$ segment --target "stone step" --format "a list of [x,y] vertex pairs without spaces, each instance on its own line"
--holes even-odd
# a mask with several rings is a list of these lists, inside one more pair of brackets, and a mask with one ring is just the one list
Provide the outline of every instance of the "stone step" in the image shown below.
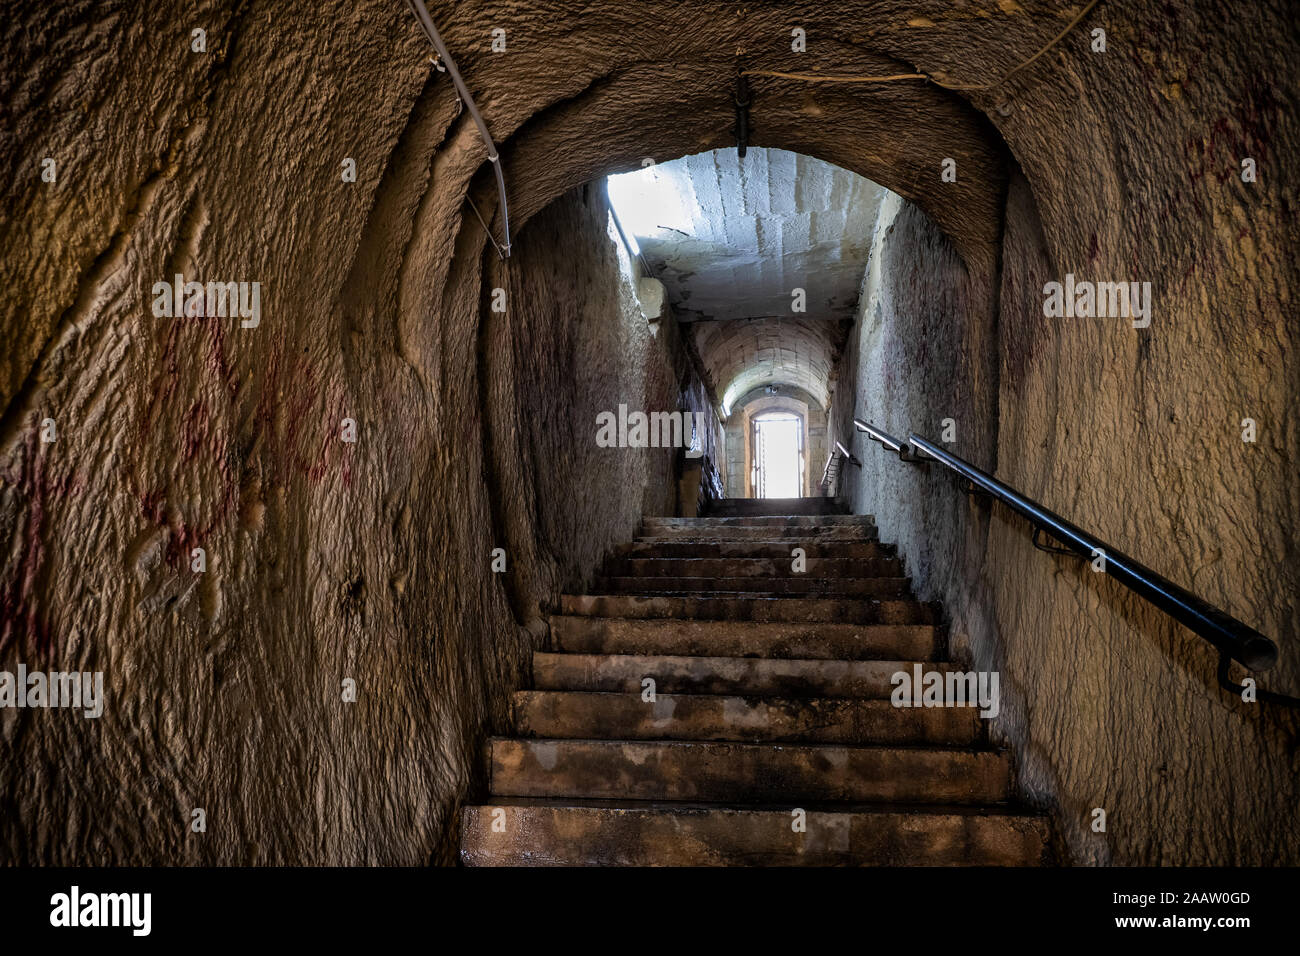
[[[894,690],[893,675],[901,670],[911,674],[914,662],[897,660],[822,660],[767,658],[554,653],[538,651],[533,654],[533,686],[539,690],[641,693],[643,679],[653,677],[658,694],[715,694],[751,697],[785,697],[888,698]],[[947,673],[947,664],[927,664],[923,670]]]
[[975,746],[983,741],[984,729],[976,707],[895,708],[888,700],[828,698],[767,698],[709,695],[656,694],[654,702],[643,701],[640,693],[596,693],[534,690],[518,692],[513,696],[515,729],[520,736],[573,739],[761,741],[845,744]]
[[726,516],[747,515],[770,516],[801,515],[846,514],[850,511],[844,500],[818,497],[770,499],[755,499],[735,498],[723,499],[713,502],[708,516]]
[[1004,802],[1010,795],[1010,764],[1006,756],[995,752],[913,747],[857,747],[838,745],[770,744],[664,741],[517,739],[495,738],[490,741],[490,791],[494,797],[519,796],[554,798],[573,797],[628,800],[704,801],[717,803],[858,802],[903,802],[981,804]]
[[793,529],[812,527],[874,527],[874,517],[869,515],[774,515],[770,516],[726,517],[647,517],[643,519],[642,530],[658,529],[699,528],[707,529],[736,527],[745,528],[789,528]]
[[561,596],[561,613],[614,617],[769,621],[776,622],[814,622],[864,624],[934,624],[938,615],[930,604],[908,600],[828,599],[805,597],[668,596],[588,594]]
[[607,575],[623,577],[710,577],[727,578],[750,577],[779,579],[864,577],[903,577],[903,562],[897,558],[805,558],[805,570],[797,573],[792,570],[793,557],[787,554],[780,558],[646,558],[614,557],[605,562],[604,571]]
[[716,594],[753,594],[757,596],[815,595],[822,597],[895,599],[909,597],[909,579],[902,577],[890,578],[876,577],[820,579],[803,576],[773,579],[749,577],[692,577],[621,576],[597,578],[596,589],[603,592],[642,594],[710,592]]
[[841,539],[820,541],[812,540],[796,542],[774,541],[700,541],[663,539],[634,542],[619,547],[615,552],[616,556],[636,559],[674,558],[679,559],[768,559],[787,562],[793,560],[792,550],[797,547],[802,548],[808,560],[825,558],[840,560],[895,558],[897,554],[896,546],[872,541],[850,541]]
[[871,625],[824,623],[759,623],[755,622],[643,619],[553,615],[550,619],[552,650],[591,654],[764,658],[796,658],[826,660],[898,660],[933,661],[943,656],[942,634],[933,625]]
[[646,807],[559,805],[534,805],[520,800],[492,806],[467,806],[461,812],[461,861],[468,866],[994,866],[1050,865],[1050,827],[1045,817],[989,811],[888,809],[838,812],[806,810],[805,832],[794,832],[791,808],[763,810],[663,805]]
[[831,541],[869,541],[878,539],[878,530],[874,525],[858,524],[833,525],[818,524],[803,526],[716,526],[669,526],[645,528],[635,541],[679,540],[705,542],[712,541],[753,540],[786,543],[804,541],[826,542]]

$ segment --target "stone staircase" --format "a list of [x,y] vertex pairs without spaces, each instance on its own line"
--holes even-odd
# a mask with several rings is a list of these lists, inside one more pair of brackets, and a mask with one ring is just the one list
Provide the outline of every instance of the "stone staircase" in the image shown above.
[[[850,515],[833,499],[722,501],[708,519],[648,518],[639,537],[608,560],[596,594],[563,596],[561,614],[552,617],[549,648],[534,655],[533,688],[514,695],[515,736],[489,741],[490,803],[461,810],[461,860],[466,865],[1028,865],[1050,863],[1048,819],[1014,807],[1010,760],[990,747],[977,707],[894,708],[890,675],[919,661],[942,671],[945,645],[932,608],[913,599],[894,548],[879,543],[872,518]],[[792,573],[792,549],[805,549],[806,571]],[[654,700],[647,700],[645,680],[653,680]]]

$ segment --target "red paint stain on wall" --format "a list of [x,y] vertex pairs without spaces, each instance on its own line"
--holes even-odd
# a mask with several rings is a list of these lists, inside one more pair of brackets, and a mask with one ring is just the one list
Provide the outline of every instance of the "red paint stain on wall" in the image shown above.
[[55,474],[35,426],[29,433],[22,449],[19,468],[6,471],[0,479],[18,498],[17,512],[20,516],[15,533],[17,559],[0,587],[0,653],[12,645],[28,655],[53,661],[58,622],[52,618],[49,606],[42,607],[41,599],[48,574],[46,548],[42,537],[46,534],[49,509],[84,491],[84,479],[75,473]]

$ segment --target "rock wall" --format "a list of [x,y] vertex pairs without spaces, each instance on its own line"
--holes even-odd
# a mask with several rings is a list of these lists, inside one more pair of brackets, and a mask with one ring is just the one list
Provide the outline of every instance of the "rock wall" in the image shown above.
[[[733,144],[735,69],[872,78],[922,71],[930,81],[826,83],[753,75],[752,144],[803,152],[856,172],[908,199],[935,225],[907,220],[944,274],[913,321],[931,332],[931,357],[890,394],[916,426],[961,401],[960,449],[1277,638],[1284,660],[1267,684],[1296,690],[1297,550],[1295,288],[1296,36],[1284,1],[1100,4],[1048,53],[1036,56],[1076,15],[1047,0],[992,5],[866,0],[829,4],[445,2],[430,7],[502,151],[517,260],[501,266],[469,203],[504,237],[488,153],[406,8],[388,1],[117,3],[14,4],[0,27],[0,334],[0,528],[0,664],[106,671],[117,703],[92,722],[63,711],[0,713],[0,809],[6,862],[418,862],[447,859],[455,803],[476,781],[479,740],[500,721],[551,587],[588,566],[597,544],[534,545],[540,561],[528,577],[492,574],[488,556],[580,532],[611,541],[660,496],[654,475],[587,519],[588,498],[549,482],[548,470],[599,482],[586,450],[567,466],[558,432],[635,383],[665,400],[684,391],[651,363],[641,379],[607,355],[609,380],[576,367],[548,393],[543,376],[561,363],[563,331],[542,328],[547,313],[589,323],[606,279],[588,304],[521,302],[550,288],[520,263],[528,257],[576,295],[588,289],[553,251],[527,248],[529,223],[569,190],[609,173]],[[1067,566],[1046,580],[1018,531],[933,491],[951,521],[897,529],[923,587],[948,601],[962,646],[1010,668],[1008,726],[1031,791],[1058,798],[1078,858],[1130,862],[1294,860],[1294,724],[1226,702],[1210,684],[1211,658],[1199,643]],[[1052,274],[1154,282],[1155,320],[1145,333],[1102,323],[1045,324],[1036,290],[1044,262]],[[174,277],[261,283],[260,323],[152,316],[153,284]],[[861,336],[922,360],[906,326]],[[1081,807],[1113,805],[1105,838],[1083,831]],[[529,369],[523,333],[537,335],[543,369]],[[521,503],[532,495],[541,529],[533,540]],[[1241,418],[1259,422],[1259,441],[1240,443]],[[194,807],[207,809],[207,834],[189,832]],[[491,311],[494,288],[508,290],[506,319]],[[808,52],[791,54],[792,27],[806,30]],[[358,702],[340,703],[343,678],[357,680]],[[607,330],[605,342],[636,348],[635,336]],[[344,417],[357,422],[356,444],[339,440]],[[508,52],[492,52],[492,29],[506,30]],[[205,549],[208,571],[190,572],[194,548]],[[1042,236],[1019,214],[1032,199]],[[1257,162],[1257,181],[1240,180],[1244,158]]]
[[611,225],[604,183],[593,183],[566,194],[527,224],[510,259],[492,263],[490,281],[508,290],[508,308],[498,314],[487,305],[482,355],[490,378],[483,406],[487,411],[488,485],[514,555],[509,580],[516,601],[516,616],[536,633],[542,633],[541,605],[557,606],[559,589],[587,585],[600,560],[615,546],[633,538],[642,515],[675,515],[682,449],[598,447],[597,418],[600,413],[674,411],[702,412],[711,424],[700,437],[704,454],[713,455],[718,444],[715,414],[685,352],[676,322],[647,323],[636,298],[633,264]]
[[995,269],[966,265],[951,243],[918,207],[892,195],[882,206],[862,287],[859,315],[837,371],[838,388],[831,416],[832,428],[862,462],[861,470],[847,462],[841,466],[838,494],[848,497],[855,511],[874,515],[883,539],[897,544],[922,599],[941,600],[954,623],[950,636],[953,655],[963,657],[997,644],[986,585],[999,573],[983,553],[989,513],[932,465],[923,470],[906,465],[853,427],[855,416],[902,440],[913,432],[935,440],[950,433],[954,452],[984,467],[995,460],[998,433],[996,312],[997,304]]
[[[638,308],[626,254],[611,233],[602,185],[562,196],[517,234],[511,259],[501,263],[476,223],[458,238],[454,261],[439,230],[421,229],[421,196],[440,178],[430,126],[447,117],[421,104],[397,142],[361,223],[341,181],[281,196],[270,215],[255,215],[235,181],[201,170],[186,183],[159,177],[151,214],[112,240],[65,313],[29,383],[10,400],[32,404],[9,435],[0,505],[8,531],[0,669],[104,671],[106,704],[98,720],[63,710],[0,710],[0,802],[7,821],[0,852],[4,863],[418,864],[453,860],[455,807],[482,779],[480,743],[503,724],[509,693],[526,681],[528,659],[561,588],[580,586],[609,547],[630,538],[641,515],[674,513],[676,451],[596,448],[598,410],[690,408],[703,395],[673,326],[653,332]],[[178,271],[192,278],[261,279],[264,297],[260,324],[242,329],[238,319],[152,316],[149,285]],[[315,207],[317,227],[357,233],[352,246],[265,257],[238,243],[234,222],[265,222],[286,245],[303,240],[293,229]],[[64,291],[19,284],[31,311],[8,316],[19,345],[39,333],[37,309]],[[429,268],[449,270],[446,295],[430,297]],[[57,441],[39,441],[43,417],[57,423]],[[321,220],[321,195],[334,195],[333,220]],[[192,549],[204,549],[207,571],[192,571]],[[206,832],[192,832],[193,810],[203,809]],[[343,441],[344,418],[355,421],[356,443]],[[506,573],[493,573],[494,548],[503,549]],[[344,680],[354,681],[356,702],[344,702]],[[37,262],[11,254],[6,267]]]
[[[1057,278],[1027,182],[1018,175],[1010,180],[999,287],[966,268],[936,227],[913,206],[883,212],[863,294],[862,312],[840,373],[857,383],[857,414],[901,438],[910,430],[940,441],[945,417],[956,426],[952,450],[1274,638],[1283,651],[1280,666],[1257,677],[1264,686],[1293,692],[1300,674],[1295,611],[1300,575],[1290,558],[1300,513],[1282,462],[1293,459],[1285,428],[1274,427],[1254,445],[1241,440],[1243,407],[1280,426],[1294,377],[1291,352],[1256,349],[1250,333],[1205,329],[1188,301],[1167,294],[1149,329],[1135,329],[1126,319],[1045,319],[1043,285]],[[1300,858],[1294,716],[1223,694],[1214,678],[1216,656],[1207,644],[1078,559],[1045,555],[1032,547],[1028,525],[1002,508],[966,496],[959,481],[936,465],[918,470],[859,437],[854,446],[865,466],[850,484],[855,510],[876,514],[884,539],[898,541],[921,597],[945,602],[954,655],[978,668],[999,670],[1004,704],[994,732],[1016,752],[1027,798],[1053,810],[1075,861],[1123,864],[1295,864]],[[1292,334],[1282,319],[1245,311],[1242,321],[1275,342]],[[1175,280],[1160,263],[1147,263],[1158,289]],[[1106,832],[1093,831],[1094,807],[1106,810]]]

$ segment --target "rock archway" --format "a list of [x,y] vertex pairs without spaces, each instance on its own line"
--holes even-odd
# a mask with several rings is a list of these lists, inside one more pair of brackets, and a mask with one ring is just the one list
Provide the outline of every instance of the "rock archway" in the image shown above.
[[[548,208],[586,182],[640,164],[734,144],[736,72],[750,69],[752,143],[807,153],[863,175],[904,197],[876,299],[868,297],[837,381],[893,431],[960,418],[960,452],[1087,523],[1273,636],[1285,650],[1273,683],[1297,681],[1297,391],[1294,234],[1295,106],[1281,84],[1300,54],[1286,3],[1100,3],[1043,53],[1083,9],[1042,2],[646,3],[433,3],[430,9],[501,149],[516,245],[500,260],[470,205],[503,235],[487,151],[407,9],[397,2],[18,5],[1,33],[5,229],[0,229],[3,528],[1,661],[106,671],[116,703],[101,722],[33,726],[31,713],[0,724],[0,793],[29,826],[5,832],[0,858],[31,862],[446,863],[455,808],[482,780],[478,743],[502,721],[552,597],[658,506],[659,464],[629,457],[615,482],[599,475],[573,421],[631,391],[672,401],[692,385],[651,332],[593,321],[617,296],[591,279],[597,262],[616,270],[598,204]],[[894,534],[923,587],[950,606],[960,647],[1007,676],[1006,732],[1032,794],[1059,809],[1073,854],[1085,862],[1296,862],[1273,838],[1297,804],[1284,719],[1226,709],[1214,695],[1212,654],[1167,622],[1087,578],[1046,576],[1016,531],[938,486],[881,474],[863,503],[897,505]],[[1154,283],[1152,326],[1047,323],[1040,308],[1042,283],[1067,275]],[[261,325],[163,320],[150,313],[151,287],[175,276],[261,283]],[[1117,804],[1141,827],[1100,837],[1087,830],[1086,809]],[[185,824],[198,806],[223,839],[192,839]],[[771,73],[861,78],[922,74],[930,78],[828,83]],[[854,402],[842,401],[832,430],[844,439]],[[1264,439],[1243,447],[1242,419],[1259,422]],[[354,705],[338,699],[345,677],[361,688]],[[343,418],[358,426],[355,444],[337,438]],[[209,571],[191,573],[193,549],[204,548]],[[510,571],[493,572],[493,549],[505,549]],[[806,31],[807,53],[791,52],[793,29]]]

